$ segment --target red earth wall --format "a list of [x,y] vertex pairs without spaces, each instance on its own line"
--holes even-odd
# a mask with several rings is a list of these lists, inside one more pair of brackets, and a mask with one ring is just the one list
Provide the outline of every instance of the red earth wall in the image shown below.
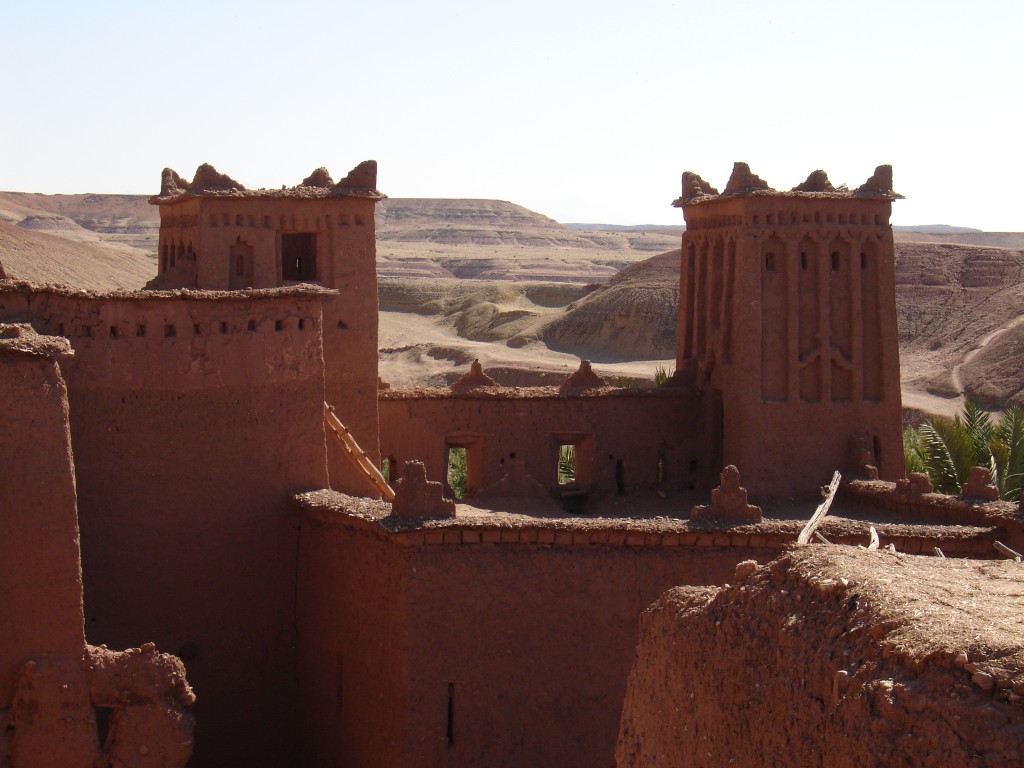
[[182,768],[192,753],[194,719],[186,709],[195,701],[179,659],[157,652],[152,644],[123,652],[87,647],[84,632],[78,521],[69,428],[67,390],[57,361],[71,362],[71,348],[65,338],[38,336],[29,325],[0,325],[0,405],[6,414],[0,425],[0,573],[0,768],[48,768],[52,766],[93,766],[129,763],[140,768]]
[[0,293],[0,305],[22,308],[38,329],[69,336],[76,354],[64,367],[68,387],[82,538],[87,635],[92,642],[128,648],[152,641],[183,658],[198,695],[195,766],[224,764],[275,765],[288,763],[297,738],[294,645],[296,524],[287,499],[296,490],[328,486],[322,407],[324,396],[321,335],[321,289],[299,288],[273,291],[200,294],[137,293],[96,296],[43,290],[32,293],[15,286]]
[[[60,339],[40,339],[28,329],[24,340],[13,336],[19,326],[4,326],[11,335],[0,332],[0,388],[4,413],[0,425],[0,581],[0,721],[14,692],[16,667],[27,658],[42,655],[78,658],[85,646],[82,612],[82,586],[78,542],[75,479],[71,459],[66,390],[57,359],[71,355],[70,346]],[[0,745],[6,729],[0,726]],[[0,760],[7,752],[0,747]]]
[[[559,489],[557,474],[558,448],[561,443],[576,442],[577,467],[592,495],[598,497],[659,488],[679,490],[707,487],[711,478],[706,459],[706,435],[698,412],[699,398],[668,389],[647,392],[619,391],[590,396],[560,396],[554,389],[523,390],[454,394],[449,391],[391,390],[381,392],[379,408],[382,455],[392,458],[400,468],[408,459],[425,462],[428,479],[446,482],[447,448],[450,444],[467,446],[469,496],[502,480],[511,458],[525,463],[527,472],[555,495]],[[664,482],[658,483],[659,455],[663,460]]]
[[[161,206],[160,250],[194,254],[195,280],[192,287],[209,290],[268,288],[291,284],[282,277],[281,251],[283,233],[309,233],[316,241],[316,275],[307,279],[336,290],[338,295],[324,296],[323,317],[326,398],[372,461],[379,462],[377,423],[377,303],[374,198],[344,197],[298,197],[270,193],[266,196],[187,197]],[[373,495],[375,491],[344,457],[332,440],[328,447],[332,487],[349,493]],[[159,278],[169,288],[176,275],[167,272]],[[243,275],[238,275],[236,267],[243,265]]]
[[381,767],[511,765],[611,766],[626,677],[634,655],[638,615],[667,586],[677,583],[712,584],[725,582],[738,562],[758,551],[747,547],[689,547],[645,545],[645,533],[622,533],[620,546],[579,534],[555,521],[532,520],[519,530],[478,521],[466,524],[448,520],[443,530],[411,529],[389,533],[386,522],[370,522],[358,511],[374,503],[330,494],[312,494],[304,500],[300,540],[299,610],[300,684],[304,709],[303,749],[310,765]]
[[680,587],[667,592],[642,615],[636,661],[629,679],[616,754],[618,768],[746,767],[912,765],[926,767],[1017,766],[1022,762],[1024,657],[1016,605],[1022,579],[1018,565],[1007,561],[985,563],[815,545],[798,548],[765,567],[741,567],[725,588]]
[[699,199],[683,206],[688,226],[682,242],[677,368],[705,393],[704,413],[711,439],[713,469],[733,463],[741,469],[745,483],[761,497],[788,498],[827,482],[834,470],[846,467],[849,435],[864,432],[882,477],[891,481],[903,476],[902,427],[895,301],[895,274],[889,200],[832,195],[762,192],[757,195]]

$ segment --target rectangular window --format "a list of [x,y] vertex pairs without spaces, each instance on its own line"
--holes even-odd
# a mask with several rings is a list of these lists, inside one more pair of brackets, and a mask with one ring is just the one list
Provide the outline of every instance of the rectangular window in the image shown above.
[[317,273],[316,259],[317,255],[316,243],[317,239],[316,233],[305,233],[282,234],[282,279],[286,281],[312,281],[316,279]]

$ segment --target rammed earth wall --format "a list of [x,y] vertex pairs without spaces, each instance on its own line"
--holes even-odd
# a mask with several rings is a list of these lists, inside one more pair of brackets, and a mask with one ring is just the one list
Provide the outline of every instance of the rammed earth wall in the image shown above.
[[423,460],[430,480],[445,481],[448,447],[467,448],[469,492],[484,490],[501,480],[512,460],[525,463],[526,472],[548,490],[558,493],[558,446],[574,443],[579,483],[597,497],[661,488],[679,490],[709,486],[705,430],[699,416],[699,398],[672,390],[643,391],[607,390],[595,395],[560,395],[555,388],[488,390],[457,394],[444,390],[393,390],[381,392],[379,407],[382,455],[394,459],[399,467],[407,460]]
[[194,766],[234,764],[288,764],[297,738],[294,645],[296,524],[287,499],[294,490],[328,486],[322,407],[324,392],[320,289],[303,288],[236,293],[176,294],[139,293],[98,296],[11,288],[0,293],[0,305],[17,309],[40,330],[69,336],[76,355],[65,364],[82,536],[87,638],[93,643],[130,648],[148,642],[182,657],[199,698],[194,711],[200,726]]

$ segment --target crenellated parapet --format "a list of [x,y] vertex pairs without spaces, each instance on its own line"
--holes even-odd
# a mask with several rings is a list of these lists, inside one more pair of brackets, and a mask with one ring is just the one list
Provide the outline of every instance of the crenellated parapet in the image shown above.
[[367,160],[356,166],[340,182],[334,183],[329,172],[323,167],[317,168],[299,184],[291,187],[283,186],[279,189],[249,189],[229,176],[218,171],[212,164],[204,163],[198,167],[191,182],[185,181],[174,169],[166,168],[162,171],[160,194],[149,199],[151,204],[163,205],[193,197],[275,198],[290,198],[311,199],[333,197],[359,197],[378,200],[387,197],[376,189],[377,163],[373,160]]

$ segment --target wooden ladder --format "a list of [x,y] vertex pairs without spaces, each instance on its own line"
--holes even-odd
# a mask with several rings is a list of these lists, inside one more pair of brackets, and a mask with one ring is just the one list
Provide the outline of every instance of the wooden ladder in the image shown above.
[[378,468],[367,456],[366,452],[362,450],[349,431],[334,413],[333,409],[328,403],[324,402],[324,412],[325,424],[328,428],[334,434],[346,455],[353,464],[370,482],[381,495],[384,500],[391,502],[395,497],[395,492],[385,479]]

